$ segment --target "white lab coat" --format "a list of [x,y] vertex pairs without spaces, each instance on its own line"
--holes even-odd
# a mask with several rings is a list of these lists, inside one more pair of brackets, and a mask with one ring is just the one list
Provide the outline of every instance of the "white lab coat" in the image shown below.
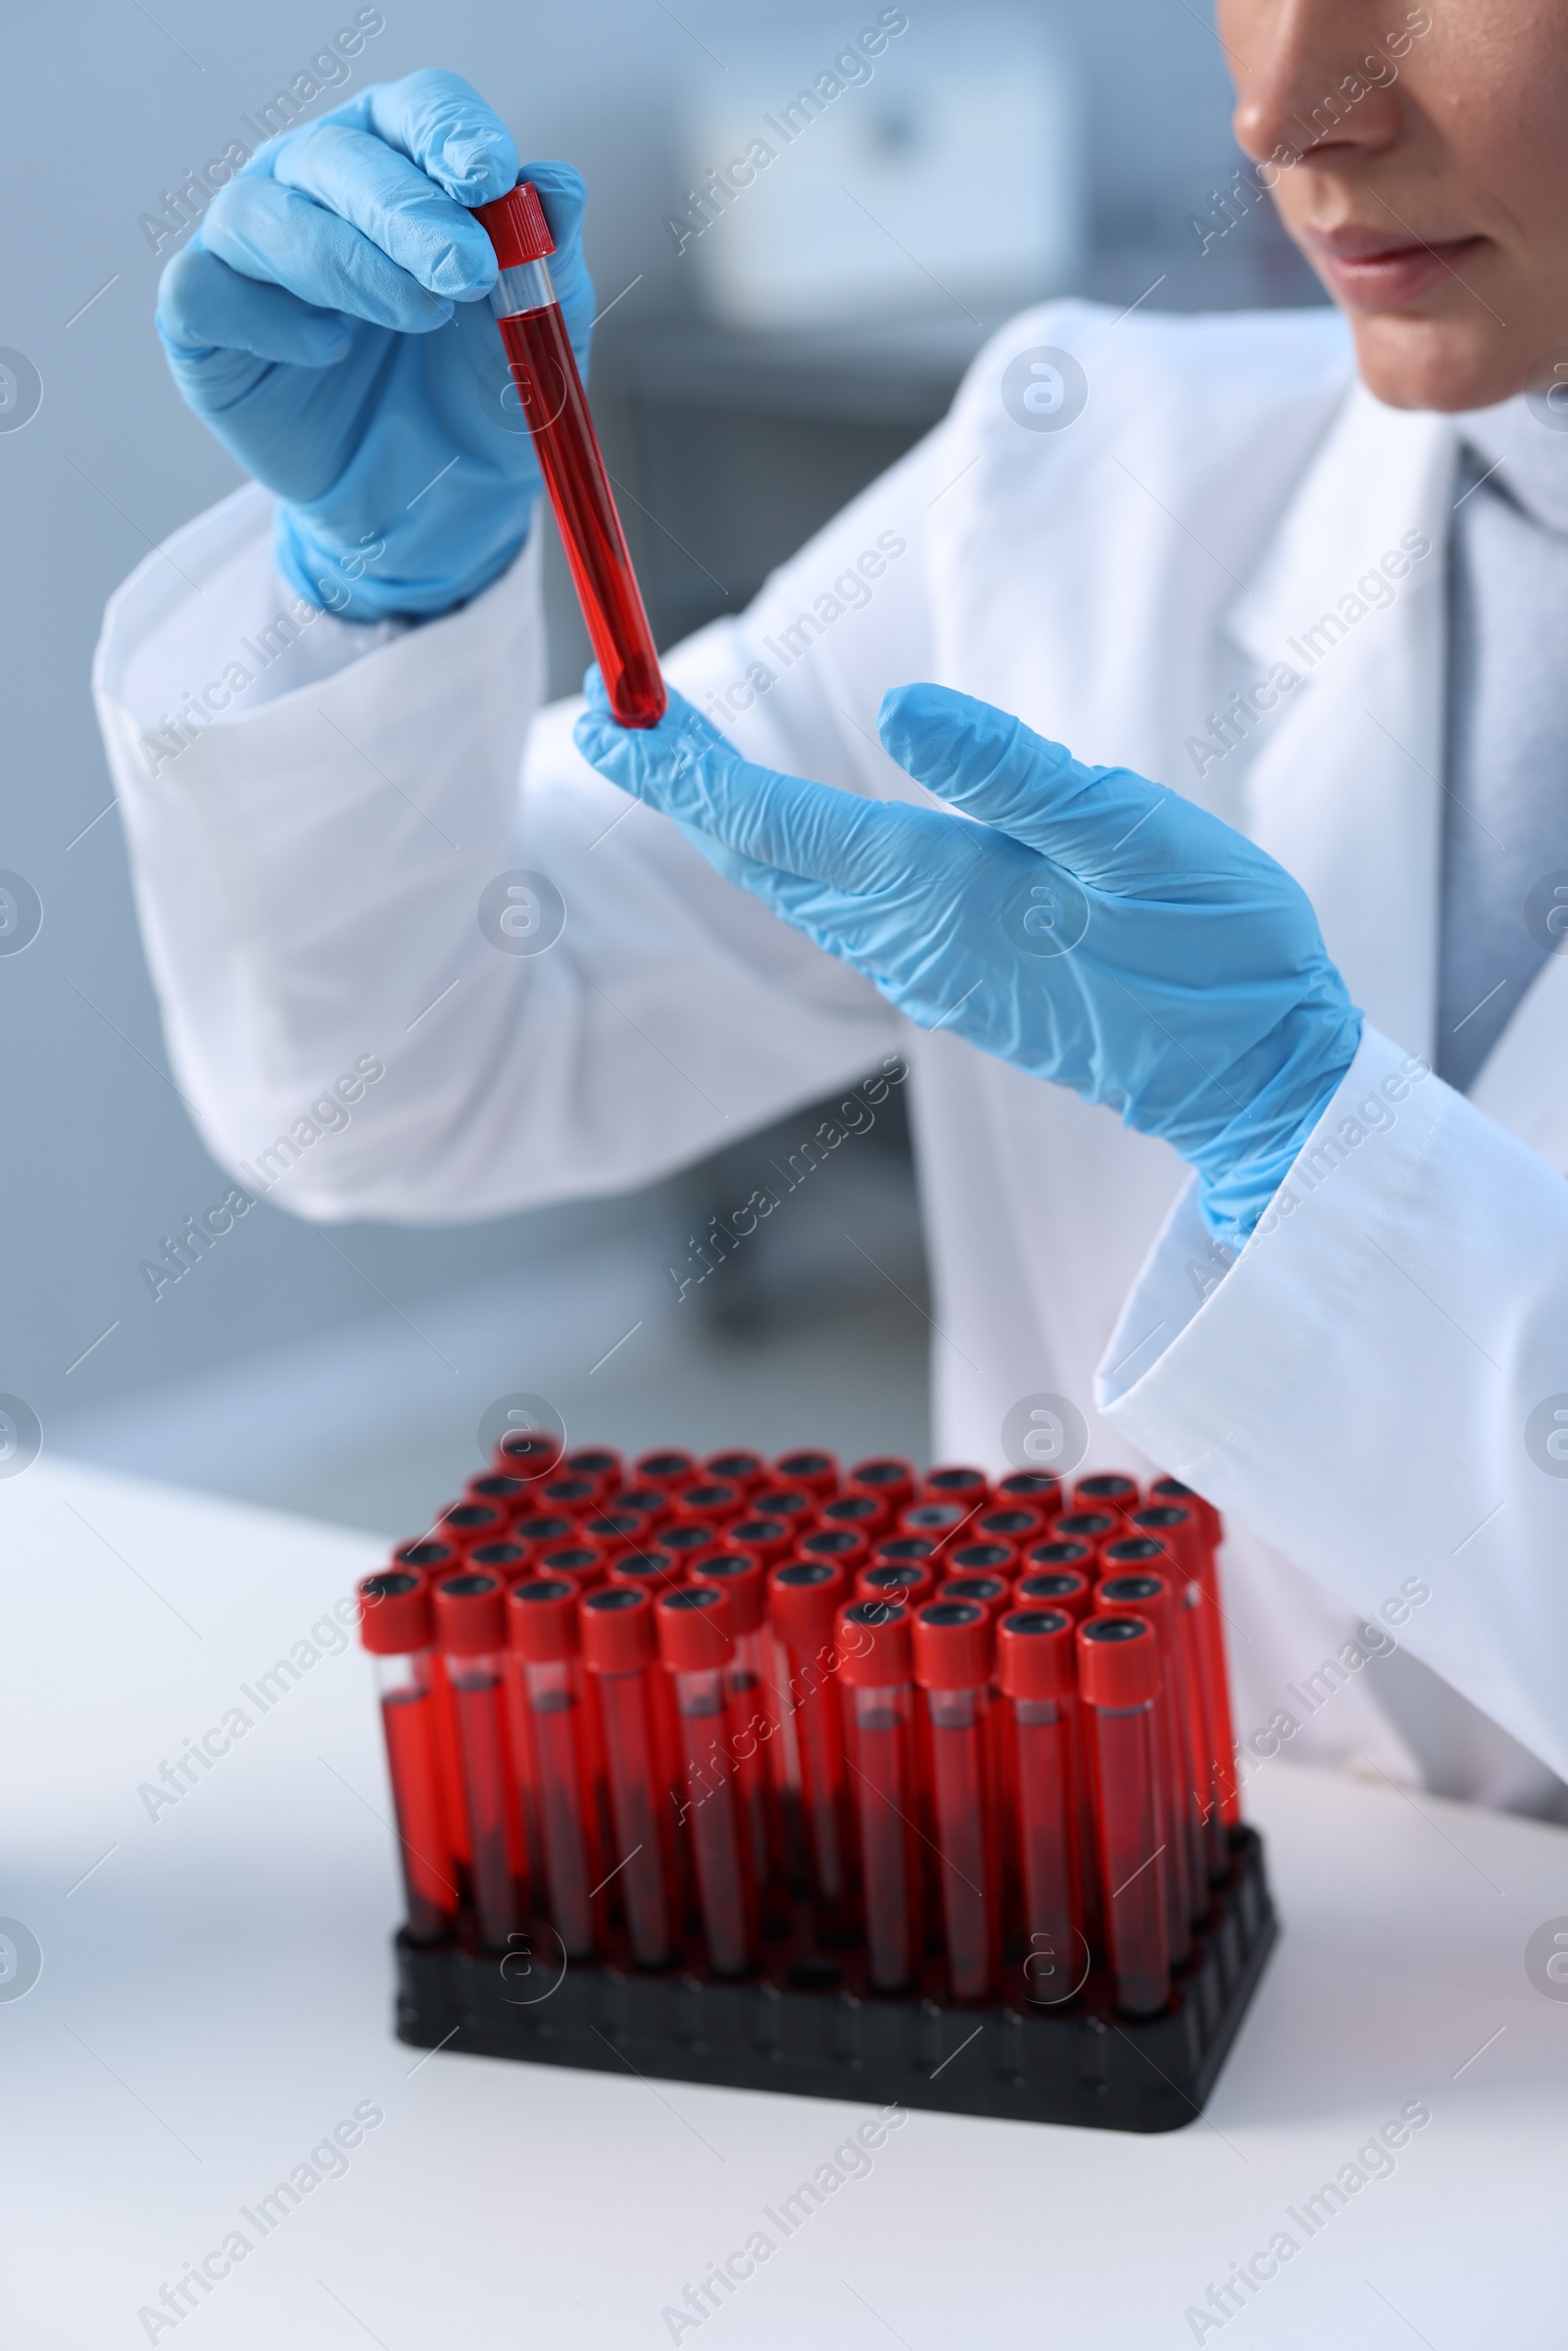
[[[628,803],[575,755],[569,705],[539,710],[542,646],[533,557],[462,612],[417,629],[358,632],[322,616],[263,672],[261,632],[290,602],[269,562],[269,500],[249,489],[195,521],[135,572],[109,608],[95,682],[173,1065],[213,1151],[245,1182],[276,1136],[303,1146],[273,1197],[307,1216],[453,1220],[643,1182],[853,1080],[888,1053],[906,1054],[934,1287],[936,1423],[941,1453],[1003,1467],[1002,1422],[1031,1393],[1065,1395],[1090,1424],[1090,1464],[1160,1465],[1211,1495],[1235,1526],[1227,1566],[1238,1724],[1250,1770],[1278,1751],[1419,1778],[1411,1707],[1424,1708],[1427,1779],[1494,1801],[1533,1801],[1544,1762],[1568,1775],[1568,1481],[1525,1435],[1531,1412],[1568,1386],[1568,959],[1549,958],[1464,1102],[1433,1076],[1446,541],[1456,442],[1451,423],[1380,407],[1355,384],[1345,330],[1329,312],[1173,319],[1062,303],[1018,318],[978,358],[948,420],[773,576],[750,612],[703,630],[669,658],[669,676],[753,758],[866,794],[921,798],[873,739],[883,689],[925,676],[1000,704],[1092,761],[1122,762],[1193,795],[1277,855],[1304,884],[1368,1028],[1358,1060],[1264,1228],[1228,1272],[1208,1252],[1183,1165],[1165,1146],[944,1033],[917,1032],[861,981],[720,881],[662,817]],[[475,920],[484,885],[517,867],[546,874],[566,903],[564,933],[536,958],[497,953]],[[1091,384],[1085,414],[1057,432],[1020,427],[1000,395],[1006,361],[1037,345],[1072,350]],[[386,1065],[345,1131],[310,1144],[308,1104],[363,1055]],[[183,749],[161,723],[211,683],[205,716]],[[1260,685],[1249,718],[1216,728],[1230,694]]]

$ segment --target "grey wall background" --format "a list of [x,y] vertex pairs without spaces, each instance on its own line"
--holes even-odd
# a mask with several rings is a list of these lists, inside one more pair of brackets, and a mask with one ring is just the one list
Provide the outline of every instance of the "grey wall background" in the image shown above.
[[[267,10],[99,0],[85,11],[13,12],[6,39],[1,344],[24,351],[44,379],[42,410],[23,431],[0,435],[0,660],[4,665],[0,866],[24,872],[43,898],[44,928],[26,953],[0,960],[7,1087],[0,1384],[85,1446],[122,1405],[165,1474],[218,1475],[180,1435],[173,1402],[208,1373],[358,1325],[403,1342],[393,1313],[519,1279],[572,1249],[608,1248],[684,1207],[666,1199],[566,1208],[449,1232],[338,1227],[331,1242],[263,1204],[194,1276],[155,1306],[135,1270],[164,1235],[224,1191],[170,1082],[87,689],[103,600],[161,536],[234,485],[236,472],[172,393],[150,319],[159,268],[137,220],[304,64],[353,9],[330,0],[279,0]],[[683,94],[718,71],[726,39],[765,23],[798,48],[803,74],[875,8],[662,6],[659,0],[578,0],[547,10],[524,0],[384,0],[385,29],[366,47],[350,87],[437,62],[466,73],[510,119],[524,153],[569,156],[590,180],[589,251],[603,300],[641,275],[603,332],[607,387],[645,329],[683,317],[693,290],[660,222],[682,189],[676,130]],[[1093,248],[1084,275],[1089,289],[1128,302],[1162,269],[1165,304],[1311,298],[1261,214],[1200,266],[1186,218],[1233,167],[1228,91],[1215,39],[1195,0],[1101,0],[1050,20],[1083,74]],[[955,0],[909,0],[911,53],[925,24],[972,25],[976,39],[1002,37]],[[148,1400],[168,1394],[164,1447],[149,1437]],[[567,611],[556,674],[579,667]]]

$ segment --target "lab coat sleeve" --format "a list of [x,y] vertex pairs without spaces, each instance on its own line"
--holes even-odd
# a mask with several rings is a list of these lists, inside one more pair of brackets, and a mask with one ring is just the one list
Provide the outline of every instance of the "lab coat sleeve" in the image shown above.
[[1131,1443],[1213,1500],[1425,1662],[1562,1776],[1568,1776],[1568,1184],[1550,1165],[1370,1027],[1350,1070],[1245,1250],[1231,1265],[1206,1238],[1193,1188],[1179,1201],[1126,1306],[1098,1380],[1102,1408]]
[[[627,799],[585,764],[570,740],[576,703],[538,710],[544,657],[535,548],[472,605],[421,627],[362,631],[311,616],[287,650],[290,691],[272,674],[263,623],[289,597],[270,565],[270,500],[250,488],[176,535],[126,583],[110,607],[94,677],[99,712],[131,855],[134,889],[174,1076],[211,1150],[244,1183],[307,1217],[450,1221],[625,1187],[668,1171],[897,1057],[905,1025],[869,985],[717,876],[666,819]],[[876,708],[887,685],[930,673],[923,528],[938,431],[775,573],[747,613],[711,624],[668,658],[668,676],[753,758],[858,791],[913,790],[875,742]]]

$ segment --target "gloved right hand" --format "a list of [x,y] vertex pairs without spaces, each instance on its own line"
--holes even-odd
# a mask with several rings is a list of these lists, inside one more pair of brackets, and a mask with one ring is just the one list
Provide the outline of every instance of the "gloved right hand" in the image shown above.
[[[273,538],[278,566],[300,596],[356,620],[437,614],[478,592],[506,569],[524,540],[541,480],[521,412],[502,408],[506,361],[486,297],[498,274],[491,244],[469,210],[509,192],[522,174],[512,133],[465,79],[429,69],[366,90],[318,119],[270,140],[218,195],[190,243],[164,271],[156,319],[178,390],[226,449],[279,499]],[[568,165],[529,165],[558,247],[549,268],[583,372],[595,299],[581,252],[582,180]]]

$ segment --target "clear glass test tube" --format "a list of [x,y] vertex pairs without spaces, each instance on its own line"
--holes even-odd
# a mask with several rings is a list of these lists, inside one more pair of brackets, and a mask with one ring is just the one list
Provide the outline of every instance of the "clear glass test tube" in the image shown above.
[[983,1605],[940,1598],[922,1604],[913,1618],[913,1675],[922,1691],[943,1926],[952,1994],[959,2002],[985,1999],[998,1987],[1001,1964],[1000,1895],[989,1710],[995,1620]]
[[491,302],[612,710],[620,725],[643,728],[656,725],[668,705],[656,651],[571,344],[549,272],[547,258],[557,250],[533,183],[521,181],[508,196],[474,210],[494,247],[500,271]]
[[1152,1626],[1143,1617],[1122,1614],[1091,1616],[1077,1626],[1079,1690],[1090,1731],[1106,1949],[1116,2004],[1132,2016],[1155,2013],[1165,2004],[1170,1988],[1169,1906],[1164,1878],[1166,1823],[1154,1707],[1161,1681],[1158,1645]]
[[414,1941],[435,1942],[455,1928],[460,1904],[457,1865],[448,1840],[433,1724],[432,1660],[433,1634],[428,1585],[416,1570],[395,1570],[366,1578],[359,1587],[362,1643],[375,1660],[407,1913],[407,1932]]

